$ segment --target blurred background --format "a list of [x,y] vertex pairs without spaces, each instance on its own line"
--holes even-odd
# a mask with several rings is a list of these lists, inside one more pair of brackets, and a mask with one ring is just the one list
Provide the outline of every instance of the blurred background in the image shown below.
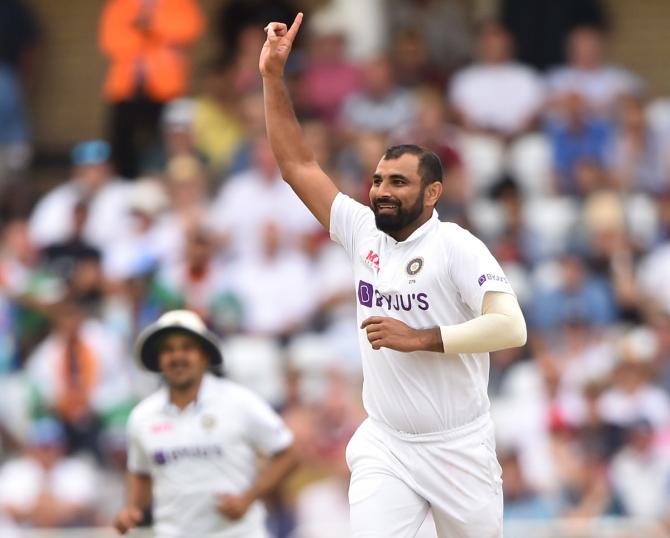
[[3,0],[0,4],[0,533],[1,537],[94,538],[124,504],[125,422],[132,407],[161,383],[157,377],[139,371],[131,355],[136,333],[167,309],[191,308],[225,339],[226,375],[256,390],[280,411],[295,433],[303,465],[268,503],[273,538],[347,538],[346,442],[365,415],[360,403],[361,371],[356,332],[353,280],[347,259],[281,180],[265,135],[258,56],[269,20],[291,21],[299,8],[307,17],[286,71],[296,110],[321,165],[344,192],[366,204],[371,174],[387,145],[415,141],[438,152],[446,169],[444,196],[438,207],[441,218],[466,226],[487,243],[516,289],[530,329],[527,347],[491,354],[490,394],[504,476],[506,537],[662,537],[670,528],[670,136],[669,3],[664,0],[157,0]]

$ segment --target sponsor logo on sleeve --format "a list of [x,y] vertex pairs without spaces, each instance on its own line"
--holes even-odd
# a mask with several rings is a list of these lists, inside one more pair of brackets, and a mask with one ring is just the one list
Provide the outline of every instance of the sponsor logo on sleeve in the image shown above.
[[478,278],[478,283],[481,287],[486,281],[500,282],[508,284],[509,283],[507,278],[503,276],[489,273],[483,274]]

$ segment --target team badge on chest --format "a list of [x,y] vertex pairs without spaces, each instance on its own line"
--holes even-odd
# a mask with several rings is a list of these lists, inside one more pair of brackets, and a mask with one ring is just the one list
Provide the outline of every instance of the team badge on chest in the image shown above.
[[205,431],[210,431],[215,427],[216,423],[216,419],[211,415],[206,414],[202,416],[201,423],[202,426]]
[[408,275],[413,276],[417,275],[423,267],[424,263],[424,259],[421,257],[416,257],[409,261],[406,266],[406,271]]

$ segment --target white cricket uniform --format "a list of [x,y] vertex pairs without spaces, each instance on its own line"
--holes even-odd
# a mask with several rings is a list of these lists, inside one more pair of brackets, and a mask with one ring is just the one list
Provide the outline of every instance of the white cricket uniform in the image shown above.
[[[374,351],[364,329],[359,334],[364,376],[363,402],[369,417],[358,430],[347,447],[347,461],[352,472],[349,496],[354,537],[413,537],[430,507],[439,536],[485,538],[501,536],[502,516],[501,470],[495,456],[495,445],[487,395],[489,353],[447,355],[433,352],[402,353],[385,348]],[[436,213],[407,239],[399,242],[377,229],[372,210],[339,193],[331,207],[330,236],[345,248],[353,263],[357,295],[357,315],[359,324],[369,316],[386,316],[396,318],[416,329],[462,323],[480,315],[484,294],[490,291],[514,293],[497,262],[482,242],[456,224],[440,222]]]
[[149,475],[152,479],[154,530],[156,538],[265,538],[265,510],[260,502],[254,503],[242,519],[231,522],[216,509],[217,494],[239,494],[247,490],[256,480],[256,459],[258,454],[271,455],[281,451],[292,443],[293,437],[279,416],[263,401],[249,390],[230,381],[207,374],[203,380],[196,400],[182,410],[170,403],[167,388],[162,388],[141,402],[131,413],[128,423],[128,468],[130,472]]

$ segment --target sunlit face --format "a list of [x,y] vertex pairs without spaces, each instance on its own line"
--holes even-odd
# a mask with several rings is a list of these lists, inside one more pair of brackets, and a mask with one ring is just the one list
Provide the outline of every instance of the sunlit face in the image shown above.
[[418,168],[419,162],[417,156],[407,153],[396,159],[390,160],[382,159],[377,166],[370,191],[370,200],[372,209],[374,213],[377,227],[383,232],[392,234],[401,230],[416,221],[421,215],[424,209],[424,200],[425,188],[422,183]]
[[204,350],[196,338],[186,333],[176,332],[163,337],[159,345],[158,356],[159,368],[170,387],[178,389],[185,389],[200,381],[209,366],[209,360]]

